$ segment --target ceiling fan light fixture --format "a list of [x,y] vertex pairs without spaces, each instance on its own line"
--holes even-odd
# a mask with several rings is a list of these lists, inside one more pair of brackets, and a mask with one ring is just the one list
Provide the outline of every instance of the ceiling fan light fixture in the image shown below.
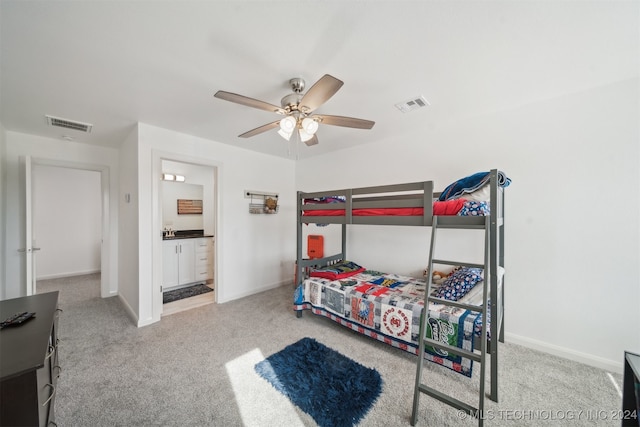
[[287,132],[282,129],[280,129],[279,131],[278,129],[278,134],[282,136],[285,140],[289,141],[293,132],[294,131],[288,132]]
[[307,117],[302,120],[302,129],[303,129],[305,133],[309,134],[310,136],[309,138],[314,135],[317,131],[319,126],[318,122],[312,119],[312,118]]
[[283,132],[288,133],[292,133],[296,126],[297,122],[295,118],[291,116],[288,116],[283,118],[280,122],[280,128]]
[[303,142],[309,141],[309,140],[313,138],[314,134],[311,134],[305,131],[304,128],[300,128],[299,131],[300,140]]

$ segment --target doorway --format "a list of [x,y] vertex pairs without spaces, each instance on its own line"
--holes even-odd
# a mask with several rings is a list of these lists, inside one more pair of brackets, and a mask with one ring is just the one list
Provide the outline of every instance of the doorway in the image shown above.
[[38,249],[35,267],[35,277],[37,281],[101,273],[102,214],[101,176],[97,171],[36,164],[33,168],[33,228],[34,244]]
[[[154,175],[153,196],[155,213],[153,227],[159,232],[154,234],[154,241],[153,262],[154,266],[153,307],[153,317],[159,319],[163,316],[217,301],[220,287],[217,271],[217,265],[219,238],[217,232],[219,224],[218,205],[218,166],[215,162],[203,163],[201,159],[194,159],[172,154],[154,153]],[[208,286],[213,287],[214,291],[167,304],[163,304],[163,286],[166,281],[165,274],[173,269],[166,267],[166,245],[173,242],[163,239],[164,228],[171,228],[174,233],[196,230],[202,232],[210,246],[210,276],[204,283]],[[177,214],[176,191],[184,185],[185,194],[191,197],[195,187],[201,187],[201,214],[191,215]],[[185,180],[178,183],[174,182],[169,185],[163,179],[163,174],[177,175]],[[193,239],[201,243],[202,239]],[[173,284],[173,280],[168,281]]]
[[[55,272],[51,269],[44,275],[53,278],[86,274],[99,275],[98,279],[91,282],[99,284],[98,292],[102,298],[115,295],[117,290],[111,282],[112,275],[110,225],[110,175],[108,166],[27,157],[22,159],[29,177],[26,181],[28,186],[26,193],[30,201],[27,205],[27,235],[38,242],[30,241],[34,247],[27,267],[29,271],[26,277],[31,278],[28,282],[27,295],[38,292],[36,278],[38,274],[43,275],[42,269],[38,270],[38,263],[36,259],[45,249],[41,243],[46,243],[46,250],[64,253],[61,259],[60,254],[54,262],[60,262],[62,268]],[[91,237],[87,236],[85,241],[90,241],[92,261],[79,268],[75,265],[61,262],[75,247],[66,245],[78,234],[64,219],[65,212],[70,213],[69,209],[73,209],[81,216],[93,216],[87,219],[92,225]],[[63,235],[45,236],[51,230],[60,231]],[[89,185],[82,188],[78,180],[90,180]],[[48,187],[50,179],[58,184],[53,190]],[[44,233],[45,240],[40,240],[37,233]],[[65,196],[55,198],[61,194]],[[84,197],[75,197],[80,194]]]

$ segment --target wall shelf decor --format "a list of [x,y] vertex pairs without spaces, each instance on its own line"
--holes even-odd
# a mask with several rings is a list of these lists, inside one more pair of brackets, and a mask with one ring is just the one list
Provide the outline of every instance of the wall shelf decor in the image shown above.
[[278,200],[278,193],[269,193],[249,191],[245,191],[245,198],[250,198],[249,209],[249,213],[254,214],[275,214],[279,211]]

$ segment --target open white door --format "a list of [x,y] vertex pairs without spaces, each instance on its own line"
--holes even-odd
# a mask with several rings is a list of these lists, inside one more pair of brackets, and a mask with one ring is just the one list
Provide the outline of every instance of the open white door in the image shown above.
[[40,248],[34,247],[33,232],[32,209],[32,161],[30,156],[24,156],[24,175],[23,177],[25,185],[24,191],[25,203],[25,236],[24,247],[18,250],[25,253],[25,273],[24,271],[26,295],[28,296],[36,294],[35,254]]

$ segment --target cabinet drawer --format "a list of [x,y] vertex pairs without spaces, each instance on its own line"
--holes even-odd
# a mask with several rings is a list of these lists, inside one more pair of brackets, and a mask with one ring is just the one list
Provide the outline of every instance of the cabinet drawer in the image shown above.
[[205,253],[207,253],[211,251],[212,246],[212,242],[210,238],[204,238],[200,239],[196,239],[195,248],[196,254]]
[[195,257],[195,267],[196,271],[206,269],[210,263],[211,259],[208,253],[197,253]]
[[202,270],[204,271],[200,271],[196,272],[196,280],[199,281],[206,280],[210,278],[210,276],[208,270]]

